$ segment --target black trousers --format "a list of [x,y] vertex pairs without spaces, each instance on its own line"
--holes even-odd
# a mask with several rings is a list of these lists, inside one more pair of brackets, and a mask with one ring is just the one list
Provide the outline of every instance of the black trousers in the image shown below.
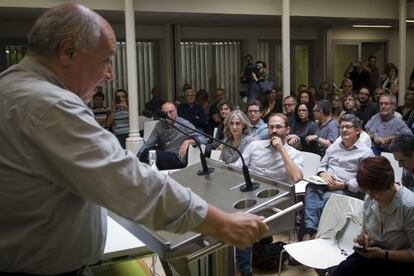
[[158,169],[161,170],[167,170],[178,169],[186,167],[187,163],[186,159],[185,161],[179,158],[177,154],[172,153],[161,150],[154,148],[148,148],[143,151],[139,157],[139,161],[147,163],[149,162],[148,157],[149,150],[156,150],[157,159],[156,164]]
[[345,261],[341,262],[334,272],[333,276],[356,276],[379,275],[396,275],[400,276],[407,275],[414,275],[414,263],[399,262],[381,259],[369,259],[359,255],[356,253],[352,253]]

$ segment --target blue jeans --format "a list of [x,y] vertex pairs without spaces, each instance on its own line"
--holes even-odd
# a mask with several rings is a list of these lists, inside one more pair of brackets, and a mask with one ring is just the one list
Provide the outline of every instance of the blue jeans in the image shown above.
[[241,249],[237,248],[236,250],[238,265],[239,263],[239,269],[241,273],[241,275],[250,275],[247,273],[251,272],[250,273],[252,272],[252,268],[251,261],[253,248],[252,246],[244,249]]
[[317,232],[318,227],[321,215],[324,207],[331,195],[333,193],[345,195],[356,196],[357,194],[350,192],[346,190],[342,190],[330,191],[326,186],[313,184],[309,183],[306,187],[305,197],[304,202],[305,205],[304,210],[304,218],[305,234],[313,234]]

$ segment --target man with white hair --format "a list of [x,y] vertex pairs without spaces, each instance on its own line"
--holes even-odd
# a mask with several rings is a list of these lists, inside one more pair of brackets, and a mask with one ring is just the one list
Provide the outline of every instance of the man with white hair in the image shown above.
[[222,241],[242,247],[250,245],[267,231],[267,226],[255,215],[241,213],[229,214],[209,205],[202,199],[170,178],[140,162],[133,153],[122,149],[115,137],[96,122],[92,112],[85,103],[91,99],[96,85],[112,76],[111,60],[115,53],[116,41],[114,33],[108,22],[86,7],[74,3],[62,5],[48,11],[39,18],[33,26],[28,39],[29,43],[28,54],[21,62],[0,74],[0,96],[2,104],[0,111],[0,275],[80,275],[82,267],[99,262],[105,246],[107,209],[136,222],[156,230],[161,229],[180,233],[192,230],[214,236]]
[[389,146],[393,139],[397,136],[403,134],[412,134],[411,130],[409,129],[407,125],[402,119],[395,116],[394,113],[396,103],[396,99],[393,95],[385,94],[379,97],[379,113],[374,115],[367,123],[365,127],[366,132],[369,134],[373,143],[373,150],[376,155],[380,155],[382,151],[389,151]]

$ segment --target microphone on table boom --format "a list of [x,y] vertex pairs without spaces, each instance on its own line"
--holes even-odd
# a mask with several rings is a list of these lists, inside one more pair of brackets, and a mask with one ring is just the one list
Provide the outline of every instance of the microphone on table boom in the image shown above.
[[[243,164],[242,168],[245,184],[240,187],[240,190],[244,192],[252,191],[258,189],[260,186],[260,184],[256,182],[252,182],[248,167],[246,166],[245,161],[241,153],[237,148],[214,137],[210,135],[200,131],[197,129],[189,127],[184,124],[173,119],[168,116],[168,113],[161,111],[156,111],[154,115],[156,115],[153,117],[164,119],[164,120],[168,119],[184,127],[204,136],[209,138],[230,148],[236,151],[241,159]],[[206,163],[204,154],[203,153],[204,163],[205,161]],[[200,148],[200,152],[202,152],[201,147]],[[201,153],[200,158],[202,161],[201,157]]]

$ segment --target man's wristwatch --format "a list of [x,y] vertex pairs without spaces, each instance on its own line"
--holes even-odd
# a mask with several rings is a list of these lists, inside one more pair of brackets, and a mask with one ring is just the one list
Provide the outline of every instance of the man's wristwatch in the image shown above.
[[317,135],[315,140],[318,145],[319,143],[319,137]]

